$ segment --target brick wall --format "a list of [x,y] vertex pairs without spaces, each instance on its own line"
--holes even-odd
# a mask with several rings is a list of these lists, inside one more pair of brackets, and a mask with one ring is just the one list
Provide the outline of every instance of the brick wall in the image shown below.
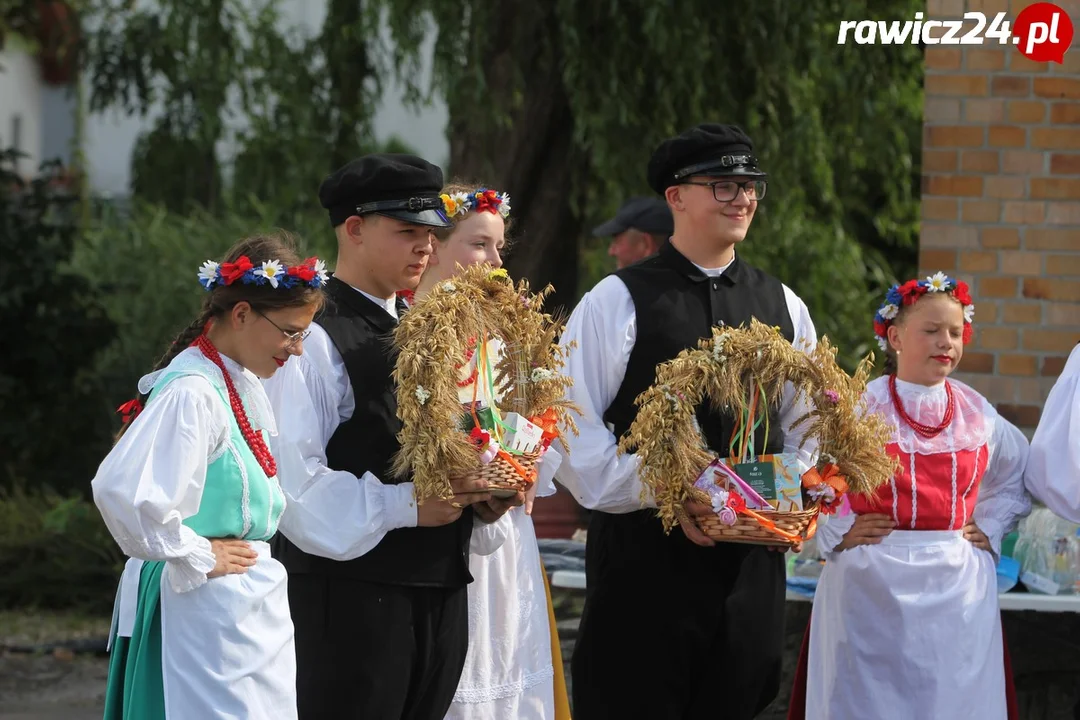
[[[922,207],[919,264],[921,277],[940,269],[970,283],[976,305],[974,337],[955,376],[986,395],[1006,417],[1027,431],[1035,428],[1043,402],[1069,353],[1080,337],[1080,0],[1057,0],[1079,31],[1063,64],[1030,62],[1012,45],[927,46],[926,55]],[[928,0],[925,19],[961,17],[965,11],[1008,12],[1010,21],[1032,0]]]

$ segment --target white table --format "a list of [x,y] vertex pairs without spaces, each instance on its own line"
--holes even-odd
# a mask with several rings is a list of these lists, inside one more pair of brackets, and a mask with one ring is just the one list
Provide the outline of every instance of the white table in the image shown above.
[[[1051,596],[1032,593],[1017,593],[1009,592],[999,595],[999,604],[1001,609],[1010,611],[1031,610],[1041,612],[1067,612],[1080,613],[1080,595],[1063,595]],[[581,571],[558,570],[553,573],[551,579],[551,586],[568,589],[584,589],[586,585],[586,574]],[[811,598],[788,590],[787,599],[791,601],[810,602]]]
[[586,574],[582,571],[558,570],[553,573],[550,580],[551,586],[556,587],[570,589],[585,589],[586,585]]
[[1041,612],[1069,612],[1080,613],[1080,595],[1060,595],[1052,596],[1029,593],[1010,593],[999,594],[999,605],[1002,610],[1033,610]]

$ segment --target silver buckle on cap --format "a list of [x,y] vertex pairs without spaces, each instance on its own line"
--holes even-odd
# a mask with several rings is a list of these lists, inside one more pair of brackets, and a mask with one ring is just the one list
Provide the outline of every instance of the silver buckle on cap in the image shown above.
[[757,160],[755,156],[751,155],[727,155],[705,162],[696,164],[682,169],[674,173],[674,179],[680,179],[690,176],[706,170],[710,170],[718,167],[729,168],[727,167],[747,166],[756,170]]

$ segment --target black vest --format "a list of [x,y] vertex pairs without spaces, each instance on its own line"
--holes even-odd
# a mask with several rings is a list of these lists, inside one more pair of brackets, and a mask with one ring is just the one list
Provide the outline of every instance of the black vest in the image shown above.
[[[794,339],[794,330],[781,282],[738,258],[720,277],[708,277],[668,242],[654,256],[616,272],[628,289],[636,311],[636,338],[619,391],[604,415],[604,420],[612,425],[617,438],[626,432],[638,413],[633,400],[655,382],[655,366],[676,357],[683,350],[697,346],[699,340],[710,337],[713,325],[739,326],[753,318],[779,328],[789,342]],[[677,527],[666,537],[655,511],[651,509],[624,514],[592,513],[588,540],[607,547],[604,553],[610,560],[622,555],[629,562],[651,556],[659,562],[686,561],[699,568],[711,558],[732,553],[733,545],[720,543],[715,548],[704,548],[691,544]],[[707,400],[698,409],[697,418],[709,448],[726,457],[736,417],[712,409]],[[785,442],[775,408],[770,409],[769,436],[765,438],[763,425],[756,433],[753,444],[759,453],[780,453]]]
[[[392,377],[395,358],[390,338],[397,322],[386,310],[333,276],[327,286],[328,304],[316,321],[325,330],[343,359],[355,398],[355,408],[351,417],[339,425],[326,446],[327,465],[331,468],[350,472],[359,478],[368,470],[386,484],[396,484],[410,479],[395,479],[390,472],[393,458],[400,446],[396,437],[402,425],[396,414],[395,386]],[[354,560],[341,562],[304,553],[280,534],[275,537],[274,554],[290,573],[311,573],[346,576],[364,581],[417,586],[460,587],[471,581],[468,565],[468,552],[473,520],[472,510],[467,508],[458,521],[441,527],[400,528],[390,531],[371,551]],[[399,303],[399,313],[405,308]]]

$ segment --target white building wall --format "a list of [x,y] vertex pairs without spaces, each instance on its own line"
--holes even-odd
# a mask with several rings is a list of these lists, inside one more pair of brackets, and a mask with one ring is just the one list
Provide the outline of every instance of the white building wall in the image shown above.
[[43,128],[42,105],[42,80],[38,64],[34,58],[9,37],[5,49],[0,52],[0,148],[14,147],[29,156],[21,159],[17,167],[18,172],[28,177],[33,175],[42,160],[42,136]]

